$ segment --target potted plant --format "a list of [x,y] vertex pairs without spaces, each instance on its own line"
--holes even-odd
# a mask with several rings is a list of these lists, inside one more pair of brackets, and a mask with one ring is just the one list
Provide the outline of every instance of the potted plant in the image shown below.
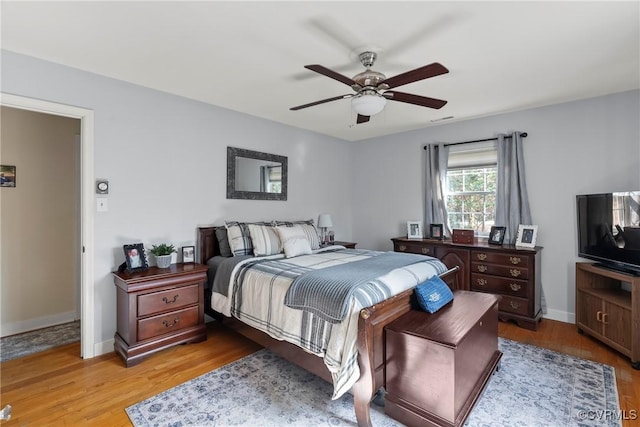
[[173,244],[167,244],[163,243],[158,245],[153,245],[150,251],[156,258],[156,263],[159,268],[168,268],[171,264],[171,257],[172,253],[176,252],[175,248]]

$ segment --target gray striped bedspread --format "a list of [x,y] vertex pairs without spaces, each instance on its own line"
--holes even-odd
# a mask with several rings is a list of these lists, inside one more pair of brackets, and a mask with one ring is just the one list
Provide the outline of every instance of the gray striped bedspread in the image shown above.
[[445,265],[434,257],[420,256],[423,261],[392,269],[367,282],[366,288],[375,290],[347,298],[347,314],[343,320],[337,323],[332,323],[311,312],[288,307],[283,303],[288,290],[296,278],[311,271],[352,263],[378,256],[380,252],[357,249],[349,250],[336,246],[317,250],[312,254],[287,259],[280,255],[249,259],[238,263],[232,272],[226,297],[221,293],[213,291],[211,304],[213,309],[226,315],[235,317],[247,324],[268,334],[274,338],[292,343],[315,355],[322,357],[333,378],[334,392],[332,397],[336,399],[350,389],[360,376],[357,355],[358,317],[361,309],[373,305],[413,287],[434,275],[444,273],[447,269]]

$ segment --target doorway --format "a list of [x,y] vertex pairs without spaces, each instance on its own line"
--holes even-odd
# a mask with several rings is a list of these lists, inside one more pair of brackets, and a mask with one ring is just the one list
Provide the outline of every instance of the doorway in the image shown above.
[[[94,222],[93,211],[94,198],[93,193],[93,174],[94,116],[91,110],[20,96],[2,93],[0,105],[15,108],[71,118],[80,119],[80,247],[78,251],[78,261],[80,281],[81,358],[91,358],[95,355],[94,332],[94,303],[93,280],[94,235],[93,226]],[[8,249],[0,247],[0,251]]]

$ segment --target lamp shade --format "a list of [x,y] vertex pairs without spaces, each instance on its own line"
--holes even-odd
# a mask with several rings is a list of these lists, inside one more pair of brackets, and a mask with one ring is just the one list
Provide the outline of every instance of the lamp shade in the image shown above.
[[326,228],[334,226],[333,225],[331,215],[326,213],[324,213],[319,215],[318,220],[318,227],[322,228]]
[[365,116],[371,116],[380,113],[384,108],[386,104],[386,98],[377,94],[373,95],[369,94],[362,94],[352,98],[352,108],[359,114]]

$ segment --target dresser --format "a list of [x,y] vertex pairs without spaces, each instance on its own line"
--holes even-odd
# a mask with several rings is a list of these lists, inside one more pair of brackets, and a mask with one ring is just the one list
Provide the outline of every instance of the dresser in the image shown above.
[[207,340],[204,319],[204,285],[206,280],[207,266],[193,263],[179,263],[163,269],[152,267],[144,271],[130,273],[117,271],[113,273],[117,296],[117,331],[114,337],[114,350],[123,360],[128,368],[142,361],[145,357],[174,345]]
[[499,306],[499,319],[505,321],[513,321],[523,328],[535,330],[542,317],[540,268],[542,246],[531,249],[518,249],[513,245],[490,245],[483,238],[468,244],[455,244],[448,240],[420,239],[409,239],[405,237],[392,238],[395,251],[415,253],[438,257],[449,269],[459,265],[461,281],[458,289],[492,293],[502,296]]

